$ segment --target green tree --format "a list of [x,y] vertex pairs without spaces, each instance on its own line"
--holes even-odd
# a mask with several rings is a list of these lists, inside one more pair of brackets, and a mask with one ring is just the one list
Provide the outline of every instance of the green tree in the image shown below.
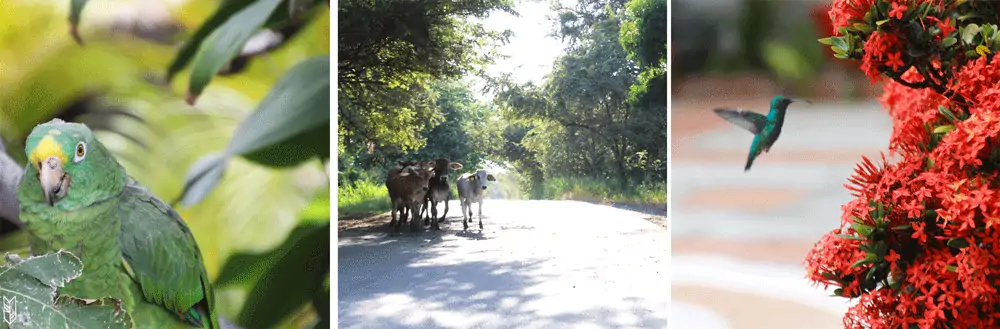
[[395,165],[397,161],[420,160],[424,161],[444,157],[461,163],[465,166],[474,168],[479,167],[499,149],[501,140],[499,119],[492,107],[475,99],[468,83],[460,80],[431,82],[430,90],[434,95],[435,102],[429,108],[443,119],[414,132],[426,140],[426,144],[414,149],[405,149],[397,145],[374,146],[369,149],[363,149],[341,156],[340,170],[348,178],[337,184],[350,184],[359,180],[373,180],[381,183],[386,168]]
[[[567,53],[557,60],[551,73],[542,86],[512,83],[503,77],[492,80],[490,85],[497,90],[497,103],[502,105],[507,116],[532,122],[532,128],[517,144],[531,150],[546,178],[580,177],[617,182],[618,188],[625,189],[634,183],[644,183],[666,178],[666,115],[665,106],[649,106],[648,96],[642,96],[646,103],[631,101],[641,68],[636,64],[646,62],[630,59],[618,38],[626,34],[621,30],[625,1],[600,4],[594,1],[581,1],[573,9],[561,8],[555,34],[568,41]],[[639,36],[631,43],[646,46],[658,40],[656,35]],[[532,162],[516,161],[524,166],[518,172],[531,172]],[[650,92],[651,97],[665,95],[665,79],[662,93]],[[640,22],[639,26],[645,31],[655,30],[655,26],[647,28]],[[656,56],[663,56],[665,52],[649,52]],[[664,65],[656,59],[656,67]]]
[[477,74],[496,57],[492,47],[506,40],[509,33],[488,30],[471,18],[483,18],[492,11],[499,10],[514,14],[510,0],[468,1],[393,0],[379,1],[339,1],[338,45],[339,56],[338,63],[338,151],[352,153],[365,148],[372,149],[376,146],[391,146],[406,150],[420,147],[427,138],[415,132],[432,128],[444,120],[434,106],[436,95],[429,84],[433,81],[457,79],[468,73]]

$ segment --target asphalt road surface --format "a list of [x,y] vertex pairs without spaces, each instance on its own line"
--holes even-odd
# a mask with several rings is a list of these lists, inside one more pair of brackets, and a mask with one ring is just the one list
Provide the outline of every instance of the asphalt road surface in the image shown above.
[[483,209],[484,230],[480,231],[475,220],[467,232],[462,232],[460,209],[456,201],[452,202],[447,221],[439,232],[390,234],[383,223],[371,230],[354,229],[340,232],[338,242],[338,311],[340,328],[666,328],[669,309],[669,234],[665,226],[665,218],[611,207],[572,201],[534,201],[486,200]]

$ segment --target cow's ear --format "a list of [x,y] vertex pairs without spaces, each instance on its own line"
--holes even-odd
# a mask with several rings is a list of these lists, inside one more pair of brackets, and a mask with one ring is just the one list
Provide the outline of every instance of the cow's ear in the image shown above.
[[414,167],[407,167],[405,171],[406,173],[410,174],[417,175],[417,172],[412,168]]
[[474,175],[470,175],[472,176],[469,176],[469,181],[475,181],[477,178],[478,177]]
[[463,165],[457,162],[453,162],[449,165],[451,169],[455,170],[459,170],[463,168]]
[[487,176],[487,180],[490,181],[496,181],[495,177],[491,174],[488,174]]

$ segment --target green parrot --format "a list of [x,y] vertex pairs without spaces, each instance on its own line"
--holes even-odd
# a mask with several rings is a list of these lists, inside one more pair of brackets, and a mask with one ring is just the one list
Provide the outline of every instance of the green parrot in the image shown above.
[[26,154],[29,160],[17,190],[21,218],[30,234],[32,254],[39,255],[64,249],[79,257],[84,266],[81,276],[59,289],[60,293],[86,299],[109,297],[119,298],[132,319],[136,328],[220,328],[214,308],[214,295],[195,239],[178,213],[130,177],[109,151],[98,141],[86,125],[54,119],[34,128],[26,140]]

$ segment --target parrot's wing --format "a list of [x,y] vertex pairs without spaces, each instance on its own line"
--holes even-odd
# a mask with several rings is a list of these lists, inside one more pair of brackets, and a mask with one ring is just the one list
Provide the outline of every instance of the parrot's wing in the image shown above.
[[749,131],[754,134],[758,134],[763,129],[767,122],[767,117],[762,114],[748,110],[736,109],[719,108],[714,110],[716,114],[730,122]]
[[121,232],[119,236],[126,268],[130,275],[140,286],[146,300],[161,305],[172,312],[181,315],[190,323],[208,328],[219,328],[214,306],[214,295],[202,260],[202,256],[192,234],[177,212],[168,205],[154,196],[129,177],[129,184],[125,187],[120,204]]

